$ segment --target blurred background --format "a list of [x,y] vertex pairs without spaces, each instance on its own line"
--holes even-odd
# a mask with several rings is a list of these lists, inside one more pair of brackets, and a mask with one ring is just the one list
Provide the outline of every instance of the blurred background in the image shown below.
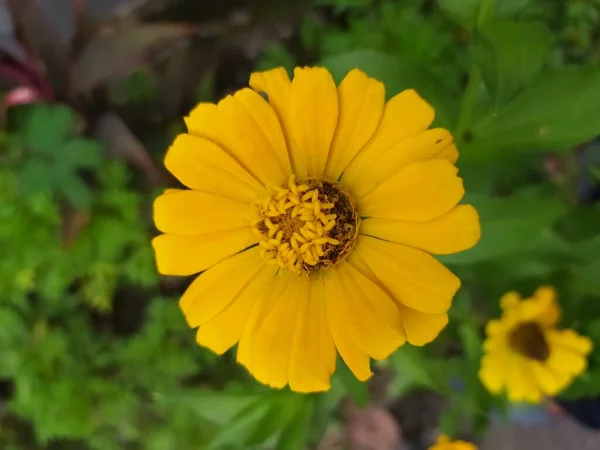
[[[514,288],[529,296],[539,284],[554,285],[565,313],[562,324],[592,338],[600,348],[600,219],[598,181],[600,169],[600,35],[600,0],[0,0],[0,450],[375,449],[426,449],[442,431],[472,441],[487,449],[600,449],[600,349],[591,356],[589,370],[560,397],[536,407],[513,405],[487,394],[477,378],[485,322],[499,315],[498,298]],[[354,66],[385,82],[388,97],[412,87],[437,108],[435,125],[451,129],[461,152],[459,165],[469,197],[481,214],[483,238],[475,249],[443,259],[464,281],[453,305],[450,325],[434,343],[423,348],[405,347],[375,366],[376,376],[367,384],[360,383],[339,363],[330,392],[311,396],[271,390],[257,384],[236,362],[232,351],[220,358],[197,346],[176,303],[190,279],[157,276],[150,241],[155,234],[150,209],[155,195],[176,184],[161,164],[167,148],[177,134],[185,131],[182,117],[199,101],[214,101],[246,85],[251,72],[281,66],[291,69],[297,65],[325,65],[338,81]]]

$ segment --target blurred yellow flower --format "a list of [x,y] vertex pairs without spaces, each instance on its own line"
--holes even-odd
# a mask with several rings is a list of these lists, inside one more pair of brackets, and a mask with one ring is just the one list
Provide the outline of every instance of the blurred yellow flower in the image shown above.
[[220,355],[238,343],[237,358],[260,382],[279,388],[289,384],[292,390],[307,392],[328,390],[336,362],[336,349],[359,380],[371,377],[370,358],[383,359],[406,342],[420,346],[434,339],[447,322],[447,311],[461,281],[430,254],[451,254],[474,246],[480,235],[478,215],[471,205],[457,205],[465,193],[455,165],[458,154],[449,131],[429,128],[434,118],[434,110],[412,90],[401,92],[386,103],[384,85],[358,70],[351,71],[337,88],[329,72],[322,68],[295,68],[293,82],[283,68],[251,75],[250,88],[243,89],[215,104],[201,103],[185,118],[189,133],[178,136],[166,155],[165,165],[189,190],[172,190],[159,197],[153,206],[156,226],[164,233],[153,240],[159,272],[172,275],[191,275],[201,272],[179,301],[190,327],[198,327],[197,342]]
[[477,450],[477,448],[474,444],[464,441],[456,440],[458,441],[451,441],[449,437],[445,435],[441,435],[435,444],[428,449],[431,450]]
[[500,303],[503,311],[501,319],[490,321],[486,328],[487,338],[484,344],[484,354],[479,375],[481,380],[488,390],[495,394],[505,391],[510,401],[536,403],[540,402],[544,396],[554,396],[567,387],[574,378],[586,370],[587,364],[587,356],[592,350],[592,341],[570,329],[558,330],[557,325],[560,318],[560,309],[556,301],[556,293],[552,287],[539,287],[531,298],[521,299],[517,292],[509,292],[502,297]]

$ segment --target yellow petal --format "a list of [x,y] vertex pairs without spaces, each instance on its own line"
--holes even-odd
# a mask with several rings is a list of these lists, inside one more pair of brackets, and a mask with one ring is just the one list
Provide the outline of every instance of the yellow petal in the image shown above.
[[263,310],[263,317],[259,325],[254,330],[255,335],[253,339],[254,351],[254,373],[258,380],[275,388],[283,388],[289,381],[291,356],[294,340],[297,318],[301,308],[309,296],[309,285],[307,279],[290,273],[285,275],[288,279],[285,289],[273,303],[271,308]]
[[375,189],[383,181],[395,175],[400,169],[416,162],[432,159],[447,159],[452,165],[456,160],[457,154],[456,149],[452,142],[452,136],[446,129],[431,129],[407,137],[386,149],[382,149],[380,153],[376,155],[369,152],[360,153],[343,174],[343,182],[352,187],[356,195],[362,197]]
[[506,370],[509,368],[506,366],[507,360],[503,357],[503,353],[498,352],[485,355],[482,359],[481,366],[479,373],[479,377],[482,383],[490,393],[495,394],[499,394],[502,390],[505,384]]
[[446,159],[452,164],[454,164],[458,161],[459,155],[457,147],[453,144],[450,145],[442,149],[440,153],[435,158]]
[[290,117],[293,137],[298,145],[299,153],[293,155],[297,179],[305,179],[309,177],[322,177],[333,137],[335,132],[338,120],[338,98],[335,84],[329,72],[323,68],[295,68],[290,95]]
[[501,297],[500,301],[500,305],[502,309],[506,311],[512,309],[516,307],[520,304],[521,300],[521,296],[518,292],[514,291],[509,291]]
[[460,280],[432,256],[420,250],[362,235],[358,239],[355,249],[347,259],[354,267],[373,280],[377,282],[400,303],[418,311],[429,313],[445,313],[450,307],[452,299],[460,286]]
[[[197,333],[197,341],[199,345],[206,347],[218,354],[223,354],[237,343],[240,339],[252,307],[257,297],[261,295],[268,283],[272,281],[277,270],[276,265],[264,264],[260,266],[261,262],[256,260],[255,264],[259,265],[256,274],[254,268],[248,272],[253,274],[244,286],[235,294],[230,293],[235,290],[225,286],[214,286],[209,289],[220,297],[212,299],[206,290],[204,296],[196,298],[195,310],[189,312],[186,317],[197,319],[193,323],[200,322],[201,316],[207,317],[222,305],[228,303],[222,311],[201,325]],[[230,267],[229,277],[218,280],[222,283],[226,284],[234,282],[235,277],[240,276],[243,265]],[[218,267],[214,267],[198,277],[202,278]],[[247,279],[248,275],[244,272],[243,279]],[[250,248],[246,253],[255,250]],[[237,257],[233,257],[225,261],[232,260]]]
[[528,367],[529,361],[518,356],[515,356],[509,360],[508,370],[506,372],[506,390],[508,398],[511,402],[522,402],[539,403],[542,399],[542,392],[531,375],[528,371]]
[[448,322],[448,315],[444,313],[438,314],[432,314],[420,312],[403,305],[399,305],[400,313],[403,326],[408,342],[413,345],[418,346],[422,346],[433,341],[445,327]]
[[221,100],[217,107],[219,117],[223,125],[227,127],[228,139],[227,148],[238,161],[251,173],[265,185],[280,185],[286,182],[291,172],[291,167],[285,141],[278,118],[269,104],[257,93],[249,88],[245,88]]
[[566,385],[570,381],[570,377],[552,370],[545,365],[537,361],[531,361],[530,366],[531,371],[536,382],[546,396],[556,396]]
[[210,103],[199,103],[185,119],[190,134],[204,138],[215,143],[225,150],[249,172],[253,174],[263,184],[282,184],[280,171],[290,174],[291,170],[287,148],[279,120],[270,105],[258,94],[250,89],[242,89],[234,94],[226,97],[217,105]]
[[195,328],[209,321],[229,305],[261,269],[265,262],[261,255],[258,247],[254,247],[226,259],[207,270],[196,278],[187,289],[181,298],[179,304],[185,316],[189,326]]
[[[382,155],[386,153],[393,147],[407,137],[417,134],[429,128],[434,118],[434,110],[413,90],[405,90],[395,96],[386,103],[380,125],[371,141],[367,144],[348,168],[347,172],[351,169],[360,171],[360,166],[370,167]],[[349,174],[344,172],[343,179]]]
[[380,360],[386,358],[401,345],[405,343],[406,337],[403,330],[400,312],[396,303],[376,284],[345,261],[326,272],[327,282],[331,284],[333,290],[339,294],[337,306],[341,308],[338,313],[346,324],[348,331],[354,338],[355,343],[372,358]]
[[370,369],[370,356],[356,344],[356,340],[340,312],[344,309],[343,300],[343,292],[340,291],[339,283],[330,281],[326,274],[325,280],[326,304],[326,309],[330,330],[337,349],[341,357],[347,366],[360,381],[365,381],[371,377],[372,373]]
[[471,205],[459,205],[446,214],[436,219],[426,222],[414,222],[386,219],[370,218],[362,221],[360,228],[361,234],[368,235],[393,242],[419,248],[433,254],[451,254],[472,248],[480,239],[480,226],[478,214]]
[[339,119],[329,154],[325,171],[325,178],[336,182],[348,164],[361,149],[372,137],[379,125],[383,112],[385,101],[385,89],[382,83],[369,77],[358,69],[354,69],[346,76],[337,89],[339,101]]
[[545,335],[547,341],[550,347],[550,356],[546,362],[549,367],[558,372],[578,375],[585,371],[587,367],[587,356],[591,351],[593,347],[592,341],[587,337],[578,335],[574,330],[564,329],[566,330],[548,330]]
[[247,227],[196,236],[185,236],[166,234],[161,235],[153,239],[152,243],[155,252],[158,270],[161,274],[185,276],[194,274],[202,271],[233,255],[257,242],[256,238]]
[[274,388],[282,388],[289,382],[290,362],[296,325],[296,319],[300,310],[301,300],[307,300],[301,295],[307,292],[306,285],[302,283],[300,277],[288,271],[280,271],[256,300],[248,317],[238,348],[237,361],[246,367],[257,380]]
[[154,203],[154,221],[157,228],[163,232],[181,235],[197,235],[246,227],[250,222],[252,211],[249,204],[231,200],[216,195],[198,191],[183,190],[159,196]]
[[550,286],[541,286],[534,293],[533,298],[537,300],[542,306],[542,310],[537,320],[545,326],[552,326],[557,324],[560,319],[561,311],[556,299],[556,292],[554,288]]
[[296,319],[296,327],[291,354],[289,381],[290,388],[294,391],[301,392],[316,392],[328,390],[330,386],[330,378],[335,369],[336,359],[335,346],[329,330],[326,316],[324,291],[322,281],[314,279],[310,280],[306,277],[301,277],[303,282],[309,286],[302,286],[302,293],[306,292],[306,298],[300,300],[300,311]]
[[439,217],[449,212],[460,200],[464,194],[462,179],[457,176],[457,169],[446,160],[436,159],[412,164],[399,171],[393,176],[386,180],[382,180],[378,187],[366,196],[356,198],[361,216],[412,221],[428,221]]
[[251,175],[229,154],[222,148],[209,140],[186,134],[178,136],[168,151],[165,158],[165,166],[178,180],[191,189],[210,193],[231,199],[250,203],[254,201],[264,188],[255,178]]
[[282,127],[287,145],[293,171],[297,175],[301,173],[294,158],[299,157],[301,161],[304,161],[302,151],[294,139],[290,111],[290,104],[291,82],[285,69],[280,67],[269,71],[252,73],[249,84],[255,91],[263,93],[267,95],[269,103],[277,115]]

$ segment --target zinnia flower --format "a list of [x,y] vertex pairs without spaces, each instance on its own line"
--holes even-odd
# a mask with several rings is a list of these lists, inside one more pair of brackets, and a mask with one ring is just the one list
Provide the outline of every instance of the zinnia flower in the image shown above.
[[434,445],[429,448],[429,450],[477,450],[477,448],[474,444],[464,441],[459,440],[455,441],[451,441],[449,437],[445,435],[440,435],[437,441]]
[[185,118],[189,133],[178,136],[166,155],[165,165],[189,190],[170,191],[157,199],[154,206],[155,224],[164,233],[153,240],[159,272],[172,275],[199,274],[179,301],[190,327],[198,327],[197,342],[220,355],[238,343],[237,358],[260,382],[279,388],[289,384],[293,390],[306,392],[328,390],[338,352],[360,381],[371,376],[370,358],[384,359],[405,342],[420,346],[434,339],[447,322],[447,311],[461,281],[430,254],[449,254],[471,248],[480,238],[478,215],[471,205],[457,205],[465,191],[454,164],[458,155],[449,132],[443,129],[428,129],[434,118],[434,110],[412,90],[404,91],[385,103],[384,85],[358,70],[351,71],[337,88],[328,70],[321,68],[297,68],[291,82],[286,71],[281,68],[251,75],[250,85],[216,104],[201,103]]
[[517,292],[509,292],[501,298],[500,304],[503,311],[501,319],[490,321],[486,328],[487,338],[484,344],[484,354],[479,375],[481,380],[488,390],[495,394],[505,391],[510,401],[536,403],[540,402],[544,396],[554,396],[567,387],[574,378],[586,370],[587,364],[586,358],[593,348],[591,340],[569,329],[560,330],[556,329],[560,316],[560,309],[556,302],[556,293],[552,287],[539,287],[531,298],[522,300]]

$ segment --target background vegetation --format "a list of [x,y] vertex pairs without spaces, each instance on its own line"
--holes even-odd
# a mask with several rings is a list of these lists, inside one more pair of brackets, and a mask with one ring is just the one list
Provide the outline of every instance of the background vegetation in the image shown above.
[[[528,295],[542,283],[557,287],[564,312],[562,323],[600,343],[600,214],[598,196],[600,113],[600,0],[323,0],[287,2],[272,0],[237,1],[181,0],[7,0],[0,3],[0,285],[0,448],[7,450],[77,449],[88,450],[136,449],[160,450],[273,448],[283,450],[314,448],[336,429],[359,418],[361,408],[371,404],[392,412],[415,448],[429,444],[439,430],[476,439],[483,434],[491,418],[508,410],[504,400],[487,395],[477,378],[484,322],[499,314],[498,298],[512,288]],[[157,193],[175,182],[161,168],[167,144],[184,128],[181,118],[198,101],[215,100],[246,84],[251,70],[302,64],[325,64],[338,80],[354,66],[385,82],[388,97],[406,88],[416,88],[437,109],[436,125],[451,129],[461,152],[459,164],[469,198],[481,214],[483,238],[477,247],[462,254],[442,258],[464,281],[451,311],[451,323],[436,342],[423,348],[403,347],[386,362],[377,364],[377,374],[370,385],[358,383],[342,365],[335,375],[330,393],[304,396],[285,391],[270,391],[254,382],[228,353],[221,359],[196,346],[176,302],[189,280],[157,276],[150,244],[153,234],[150,204]],[[563,397],[584,398],[600,394],[600,344],[587,371]],[[438,394],[442,401],[431,417],[410,424],[401,411],[419,412],[423,407],[423,390]]]

